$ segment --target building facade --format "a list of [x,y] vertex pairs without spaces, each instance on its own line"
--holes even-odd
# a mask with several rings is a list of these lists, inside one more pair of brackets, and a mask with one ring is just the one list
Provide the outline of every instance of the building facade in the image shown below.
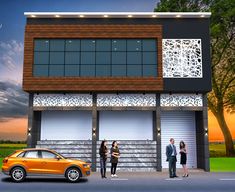
[[46,147],[57,151],[68,157],[81,159],[91,162],[93,171],[99,169],[98,150],[101,140],[107,139],[110,147],[112,140],[117,140],[120,145],[121,156],[119,166],[120,170],[159,171],[167,167],[165,153],[165,148],[171,137],[175,138],[177,147],[181,140],[185,141],[188,147],[188,167],[193,168],[199,168],[209,172],[209,161],[207,115],[207,94],[211,89],[209,21],[210,13],[87,13],[51,13],[41,12],[35,13],[26,12],[26,17],[23,82],[23,90],[29,93],[28,140],[28,147]]

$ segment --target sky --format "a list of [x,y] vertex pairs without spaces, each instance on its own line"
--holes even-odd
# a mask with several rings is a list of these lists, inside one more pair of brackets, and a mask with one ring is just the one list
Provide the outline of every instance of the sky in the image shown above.
[[[27,116],[28,94],[22,91],[22,79],[23,63],[24,29],[26,20],[23,12],[35,12],[33,11],[41,12],[45,11],[56,12],[74,11],[81,12],[134,12],[152,12],[158,1],[159,0],[0,0],[0,139],[21,140],[26,140]],[[209,115],[209,140],[223,140],[222,134],[216,121],[216,120],[210,112]],[[233,138],[235,138],[235,115],[230,115],[226,114],[226,118],[228,119],[229,125],[233,133]]]

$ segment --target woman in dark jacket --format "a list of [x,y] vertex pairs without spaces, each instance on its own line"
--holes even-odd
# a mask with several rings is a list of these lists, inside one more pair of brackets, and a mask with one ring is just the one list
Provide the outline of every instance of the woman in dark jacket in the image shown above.
[[188,170],[186,165],[187,159],[187,151],[186,146],[184,142],[185,141],[180,141],[180,155],[181,153],[180,164],[182,165],[183,169],[184,172],[183,177],[188,177],[189,173],[188,175]]
[[116,173],[117,163],[118,165],[118,160],[120,156],[119,147],[118,149],[117,141],[113,141],[111,151],[110,150],[111,156],[111,161],[110,159],[111,163],[111,177],[117,177]]
[[103,140],[99,149],[100,161],[101,172],[101,176],[102,178],[106,178],[106,162],[108,154],[108,150],[106,144],[107,146],[107,142],[104,140]]

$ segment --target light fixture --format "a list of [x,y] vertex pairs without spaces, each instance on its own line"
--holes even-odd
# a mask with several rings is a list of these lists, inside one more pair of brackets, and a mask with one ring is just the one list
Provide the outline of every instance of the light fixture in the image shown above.
[[205,136],[208,136],[208,128],[205,128]]
[[182,16],[180,15],[176,15],[177,18],[180,18]]
[[132,15],[128,15],[128,18],[134,17]]
[[35,15],[31,15],[32,19],[33,18],[37,17]]
[[55,15],[56,18],[59,18],[61,16],[59,15]]
[[153,18],[156,18],[158,16],[156,15],[152,15]]
[[202,18],[206,16],[204,15],[199,16]]
[[157,130],[157,135],[160,136],[161,135],[161,131],[159,127]]
[[106,18],[109,16],[107,15],[102,16]]
[[83,18],[85,16],[83,15],[79,15],[80,18]]

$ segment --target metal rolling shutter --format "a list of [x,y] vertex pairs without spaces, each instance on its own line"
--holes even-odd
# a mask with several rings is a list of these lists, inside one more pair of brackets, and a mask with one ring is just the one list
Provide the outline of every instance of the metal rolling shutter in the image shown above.
[[196,138],[195,117],[195,112],[189,111],[163,111],[161,114],[161,131],[162,145],[161,149],[162,157],[162,168],[168,168],[168,162],[166,162],[166,154],[165,156],[166,147],[169,143],[169,140],[172,136],[175,140],[175,144],[177,148],[178,155],[177,156],[177,166],[178,168],[182,167],[180,164],[179,143],[182,139],[186,144],[188,150],[187,163],[188,168],[197,168],[197,164],[196,143]]

